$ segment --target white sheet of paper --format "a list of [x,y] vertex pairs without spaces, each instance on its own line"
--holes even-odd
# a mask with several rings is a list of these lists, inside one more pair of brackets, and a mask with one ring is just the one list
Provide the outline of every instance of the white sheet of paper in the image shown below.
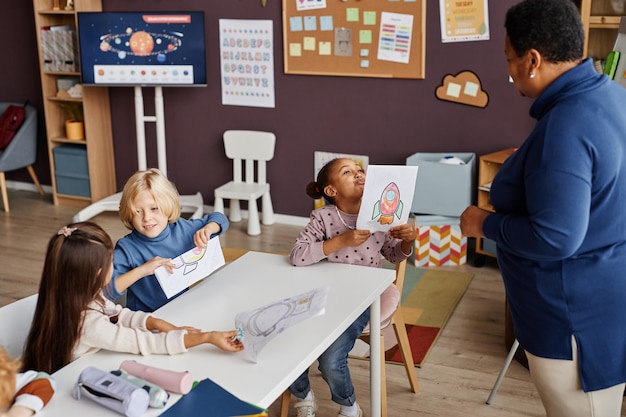
[[165,267],[160,267],[155,270],[155,274],[159,283],[167,297],[170,298],[191,285],[209,275],[217,269],[225,264],[225,261],[219,239],[217,236],[209,240],[206,248],[202,249],[197,247],[178,256],[172,259],[175,269],[171,275]]
[[257,362],[257,357],[262,348],[278,334],[290,327],[306,319],[324,314],[330,286],[309,291],[305,293],[288,298],[248,311],[237,314],[235,318],[235,324],[241,335],[241,340],[245,346],[245,350],[254,362]]
[[418,166],[386,165],[369,165],[367,170],[365,187],[360,209],[357,219],[357,229],[376,231],[386,231],[397,225],[407,223],[414,195]]

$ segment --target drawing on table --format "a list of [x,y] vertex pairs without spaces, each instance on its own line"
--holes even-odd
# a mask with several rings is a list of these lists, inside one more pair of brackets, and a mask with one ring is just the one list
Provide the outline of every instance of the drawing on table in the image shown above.
[[370,165],[367,170],[366,181],[359,213],[357,219],[357,229],[376,231],[388,231],[391,227],[408,222],[409,210],[404,210],[404,201],[412,202],[415,189],[418,167],[414,166]]
[[256,309],[238,314],[235,318],[235,325],[238,330],[238,334],[252,360],[256,362],[259,353],[263,347],[277,335],[281,333],[286,329],[306,319],[324,314],[326,302],[329,291],[329,286],[319,289],[315,289],[308,292],[279,301],[265,305]]
[[172,263],[175,265],[172,275],[164,267],[160,267],[155,270],[155,274],[162,289],[168,298],[172,297],[196,282],[204,278],[220,267],[224,265],[225,261],[218,237],[210,239],[205,249],[196,247],[172,259]]

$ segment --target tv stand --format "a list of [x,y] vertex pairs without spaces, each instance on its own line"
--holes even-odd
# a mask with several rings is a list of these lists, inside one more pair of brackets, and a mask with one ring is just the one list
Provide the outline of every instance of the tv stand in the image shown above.
[[[143,91],[141,86],[134,86],[134,94],[136,118],[136,134],[138,161],[138,170],[147,170],[146,142],[145,137],[145,123],[150,122],[155,122],[156,126],[156,135],[158,162],[158,168],[163,174],[167,176],[167,165],[165,135],[165,123],[162,86],[155,86],[155,116],[145,116],[143,96]],[[73,222],[85,221],[105,211],[118,211],[122,192],[107,197],[92,204],[79,211],[73,218]],[[200,218],[203,214],[203,197],[198,191],[195,195],[180,196],[180,201],[183,209],[189,209],[193,210],[192,218]]]

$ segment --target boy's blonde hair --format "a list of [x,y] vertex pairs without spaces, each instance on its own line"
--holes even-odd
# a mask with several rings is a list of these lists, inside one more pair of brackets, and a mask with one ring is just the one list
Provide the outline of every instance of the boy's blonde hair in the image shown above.
[[15,394],[16,384],[16,375],[20,366],[20,361],[16,359],[14,360],[9,357],[7,351],[2,347],[0,347],[0,410],[10,405]]
[[144,171],[137,171],[125,184],[120,202],[119,215],[124,226],[130,230],[134,229],[132,221],[136,211],[134,204],[135,199],[140,192],[147,191],[151,193],[160,211],[168,217],[169,224],[177,221],[181,214],[182,210],[180,203],[179,195],[175,186],[162,172],[155,168]]

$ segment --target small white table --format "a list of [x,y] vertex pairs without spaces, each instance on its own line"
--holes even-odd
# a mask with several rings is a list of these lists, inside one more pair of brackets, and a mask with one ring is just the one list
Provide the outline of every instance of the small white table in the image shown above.
[[[394,280],[396,273],[392,270],[324,262],[304,267],[293,267],[285,256],[255,252],[248,253],[217,271],[184,294],[158,310],[155,315],[178,325],[189,325],[205,330],[229,330],[234,328],[234,318],[236,314],[318,288],[331,286],[324,315],[308,319],[289,328],[269,342],[259,354],[257,364],[251,361],[245,351],[236,353],[223,352],[211,345],[204,345],[193,348],[185,354],[144,356],[103,351],[80,358],[52,375],[57,381],[57,391],[51,402],[40,412],[42,416],[80,415],[92,417],[116,415],[115,413],[86,399],[75,401],[70,394],[81,371],[89,365],[105,370],[117,370],[123,360],[132,360],[158,367],[178,371],[189,371],[195,380],[209,378],[243,400],[265,408],[269,407],[367,307],[371,305],[372,337],[376,341],[380,334],[380,295]],[[381,411],[380,370],[380,344],[374,342],[371,347],[371,416],[379,417]],[[144,416],[158,416],[164,409],[150,409]],[[170,407],[180,397],[174,394],[165,407]]]

